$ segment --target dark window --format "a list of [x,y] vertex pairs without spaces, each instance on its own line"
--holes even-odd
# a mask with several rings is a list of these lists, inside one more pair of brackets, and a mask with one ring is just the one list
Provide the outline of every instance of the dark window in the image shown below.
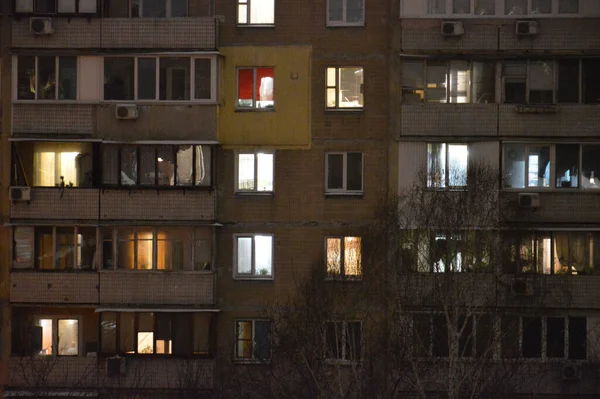
[[515,316],[503,316],[501,319],[501,350],[503,358],[515,358],[519,356],[519,318]]
[[343,154],[328,154],[328,170],[327,189],[343,189]]
[[362,190],[362,153],[347,153],[347,190],[352,191],[358,191]]
[[569,355],[569,359],[586,359],[587,355],[587,319],[584,317],[569,317],[569,349],[568,347]]
[[56,12],[56,0],[36,0],[34,1],[35,7],[34,6],[35,13],[44,14],[52,14]]
[[195,89],[194,99],[211,99],[211,59],[195,59]]
[[55,89],[56,75],[55,66],[55,57],[43,56],[45,57],[38,57],[37,73],[37,81],[38,99],[55,99]]
[[494,350],[494,333],[493,335],[494,328],[492,319],[490,315],[481,315],[477,317],[476,334],[475,340],[476,344],[476,357],[489,357],[493,356]]
[[362,327],[360,322],[351,321],[347,322],[328,322],[325,327],[326,331],[326,358],[333,359],[351,361],[356,361],[360,360],[362,349]]
[[448,342],[448,331],[446,321],[446,317],[443,315],[433,316],[433,324],[432,351],[432,355],[436,357],[447,357],[449,353]]
[[504,81],[504,103],[515,103],[524,104],[526,101],[526,89],[527,91],[526,78],[527,64],[524,62],[508,62],[504,63],[502,72]]
[[522,346],[522,355],[526,358],[540,358],[542,353],[542,320],[538,317],[523,317]]
[[159,99],[164,100],[173,101],[190,100],[190,58],[161,57],[159,60],[159,72],[160,76],[159,91]]
[[558,103],[579,103],[579,60],[577,59],[558,60]]
[[474,334],[473,326],[473,316],[466,318],[462,315],[458,320],[458,324],[456,325],[456,329],[459,334],[459,357],[471,357],[473,354]]
[[104,57],[104,100],[134,100],[134,57]]
[[363,188],[362,174],[363,170],[363,164],[362,153],[352,152],[347,153],[334,153],[326,154],[326,163],[327,167],[326,174],[326,191],[333,192],[360,192]]
[[579,145],[575,144],[557,144],[555,148],[556,160],[556,188],[578,188],[579,151]]
[[156,97],[156,58],[138,58],[137,63],[138,61],[138,99],[143,100],[154,100]]
[[600,72],[600,59],[584,59],[582,62],[583,79],[582,84],[583,88],[583,102],[589,104],[595,104],[600,103]]
[[421,315],[415,315],[413,318],[413,355],[420,357],[426,357],[430,355],[431,331],[431,322],[429,316]]
[[35,56],[18,56],[18,92],[17,97],[18,99],[31,100],[35,99],[35,60]]
[[564,358],[565,336],[565,319],[562,317],[558,318],[550,317],[547,320],[547,329],[546,333],[547,347],[547,357],[552,358]]

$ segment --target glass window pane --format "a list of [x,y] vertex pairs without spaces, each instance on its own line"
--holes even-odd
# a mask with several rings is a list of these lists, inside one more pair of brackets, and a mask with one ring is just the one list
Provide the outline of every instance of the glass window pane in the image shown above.
[[584,317],[569,317],[568,321],[569,325],[568,330],[569,335],[568,344],[569,359],[587,359],[587,319]]
[[236,321],[236,358],[241,359],[251,359],[253,354],[252,343],[253,345],[252,334],[253,336],[252,327],[252,321]]
[[142,17],[153,17],[158,18],[162,17],[162,18],[166,17],[166,6],[167,0],[142,0]]
[[18,13],[29,13],[33,12],[33,0],[16,0],[15,5],[15,12]]
[[556,274],[570,274],[571,269],[570,252],[570,232],[553,232],[554,239],[554,243],[553,272]]
[[250,0],[250,24],[274,24],[274,0]]
[[343,332],[343,322],[327,322],[326,325],[326,358],[333,359],[343,359],[343,340],[342,336]]
[[362,160],[362,153],[347,153],[347,182],[346,189],[349,191],[363,191],[362,180],[363,167]]
[[600,157],[597,155],[600,154],[600,145],[582,145],[582,175],[581,184],[583,188],[590,189],[595,189],[600,188],[600,181],[597,180],[600,176]]
[[240,24],[244,24],[248,23],[247,13],[248,11],[247,3],[243,3],[242,5],[241,1],[238,6],[238,23]]
[[341,275],[341,250],[342,238],[327,238],[326,243],[327,271],[328,275]]
[[237,237],[237,254],[236,252],[237,260],[237,274],[252,274],[252,237]]
[[54,269],[53,259],[54,255],[53,240],[53,232],[51,227],[40,227],[35,229],[35,239],[36,261],[37,268],[41,270],[50,270]]
[[194,152],[196,146],[190,145],[177,146],[176,163],[177,161],[177,186],[190,186],[194,183],[193,176],[194,166],[193,162]]
[[578,187],[578,174],[579,152],[579,145],[575,144],[558,144],[555,146],[556,158],[556,188],[574,188]]
[[102,145],[102,183],[108,185],[115,185],[119,183],[119,176],[118,153],[118,147],[115,145]]
[[156,100],[156,58],[138,58],[138,99],[145,100]]
[[584,103],[589,104],[596,104],[600,103],[600,75],[598,72],[600,69],[600,59],[582,59],[582,70],[583,74],[582,78],[583,98]]
[[475,15],[494,15],[495,13],[495,0],[475,0]]
[[255,329],[254,336],[254,349],[253,354],[255,359],[261,360],[265,360],[270,358],[270,321],[255,321],[254,325]]
[[257,96],[256,107],[259,108],[274,108],[274,68],[256,68],[256,87],[255,92]]
[[[536,245],[535,251],[537,262],[537,273],[544,274],[550,274],[554,273],[552,263],[553,259],[552,248],[552,240],[551,233],[536,233],[535,240],[531,240],[531,245]],[[524,257],[523,258],[528,260],[531,263],[533,263],[533,257]],[[532,273],[534,270],[531,270]]]
[[470,76],[471,75],[469,65],[467,61],[451,61],[448,76],[448,81],[449,101],[452,103],[467,103],[471,102],[471,93],[469,89],[470,81],[471,81]]
[[343,154],[327,154],[327,190],[335,190],[344,188],[343,175],[344,163],[344,158]]
[[522,346],[522,355],[526,358],[540,358],[542,350],[542,320],[538,317],[523,317]]
[[344,274],[347,276],[358,276],[362,274],[361,263],[361,237],[344,237]]
[[159,61],[160,72],[160,81],[159,85],[160,91],[160,100],[177,101],[190,99],[190,59],[183,57],[161,57]]
[[422,61],[404,61],[402,64],[402,90],[403,102],[422,102],[424,98],[424,76],[423,78],[424,64]]
[[558,92],[557,99],[559,103],[579,103],[579,60],[577,59],[558,60]]
[[354,68],[339,68],[339,107],[344,108],[360,108],[364,106],[363,93],[363,68],[359,67]]
[[58,355],[65,356],[77,356],[79,353],[79,349],[78,320],[72,319],[62,320],[58,320]]
[[75,242],[74,229],[70,227],[58,227],[56,230],[56,246],[55,263],[56,269],[64,270],[65,269],[73,269],[75,257]]
[[515,358],[519,356],[519,329],[520,321],[518,317],[514,316],[502,316],[501,321],[501,352],[502,358]]
[[328,0],[328,18],[330,22],[339,22],[343,21],[343,1],[345,0]]
[[119,228],[118,232],[117,245],[117,255],[118,259],[117,266],[120,269],[135,270],[135,234],[134,229]]
[[505,15],[525,15],[527,12],[527,0],[505,0]]
[[79,8],[78,12],[81,13],[96,13],[97,11],[97,1],[95,0],[79,0]]
[[154,347],[154,313],[139,313],[138,316],[137,343],[137,354],[152,354],[155,352]]
[[453,6],[452,10],[453,14],[470,14],[471,12],[471,0],[453,0]]
[[437,102],[446,103],[446,80],[447,68],[446,64],[440,64],[428,63],[426,69],[426,95],[425,97],[428,102]]
[[351,23],[358,23],[363,22],[363,0],[346,0],[346,22]]
[[265,276],[272,276],[272,236],[262,236],[258,235],[254,237],[255,249],[255,274]]
[[153,233],[151,229],[145,230],[139,230],[137,233],[137,254],[137,270],[152,270],[154,265],[153,258]]
[[590,247],[590,242],[591,234],[583,232],[571,232],[570,238],[571,262],[571,268],[570,270],[571,274],[580,275],[592,274],[593,267],[591,258]]
[[61,13],[75,13],[76,11],[76,0],[58,0],[58,12]]
[[525,145],[519,144],[506,144],[503,151],[504,157],[504,168],[503,173],[504,187],[509,188],[525,188],[525,167],[526,149]]
[[161,186],[173,186],[175,183],[175,157],[172,146],[157,146],[157,163],[158,185]]
[[134,338],[135,334],[134,332],[135,314],[130,312],[123,312],[118,314],[119,320],[118,327],[119,325],[119,353],[125,353],[130,354],[135,353]]
[[52,56],[45,56],[43,57],[38,57],[38,80],[37,84],[38,90],[38,99],[56,99],[55,85],[56,79],[56,73],[55,71],[56,67],[55,63],[56,59]]
[[433,325],[432,350],[432,355],[438,357],[447,357],[449,352],[448,343],[448,330],[446,321],[446,317],[443,315],[437,315],[432,317]]
[[257,159],[257,191],[273,191],[273,180],[274,158],[273,154],[260,153],[256,155]]
[[42,328],[42,344],[41,348],[40,355],[53,355],[53,319],[39,319],[36,325]]
[[211,147],[198,145],[195,146],[196,156],[196,179],[195,184],[198,186],[202,186],[209,187],[212,183],[212,158]]
[[171,17],[187,17],[188,15],[188,0],[171,0]]
[[35,56],[18,56],[18,90],[17,99],[30,100],[35,99],[35,60]]
[[428,14],[445,14],[446,12],[446,0],[428,0]]
[[564,358],[565,338],[565,319],[562,317],[547,317],[547,331],[546,335],[547,347],[547,357],[552,358]]
[[96,264],[95,260],[96,252],[96,228],[92,227],[78,227],[75,239],[76,248],[75,265],[76,268],[86,269],[90,269],[94,268]]
[[136,18],[141,17],[141,8],[140,3],[144,0],[130,0],[130,11],[131,17],[132,17]]
[[75,100],[77,96],[77,57],[59,57],[59,79],[58,98],[62,100]]
[[534,14],[550,14],[552,11],[552,0],[532,0],[532,8],[531,13]]
[[550,163],[550,146],[529,146],[528,163],[528,187],[550,187],[551,166]]
[[496,81],[495,74],[495,62],[473,62],[472,69],[472,77],[471,81],[473,97],[472,102],[477,103],[495,103],[495,93],[496,89],[495,85]]
[[454,187],[461,186],[466,186],[467,182],[468,149],[467,144],[448,144],[448,164],[449,172],[448,170],[449,185]]
[[102,269],[113,269],[115,265],[113,257],[114,257],[114,249],[113,228],[102,228],[102,257],[103,255],[102,264]]
[[256,187],[255,182],[255,154],[238,154],[238,169],[237,190],[255,190]]
[[39,14],[52,14],[56,12],[56,5],[55,0],[36,0],[35,3],[35,12]]
[[529,68],[529,91],[530,89],[529,97],[530,95],[529,102],[535,104],[549,104],[553,103],[554,71],[554,62],[536,61],[531,61]]
[[121,160],[120,177],[120,181],[122,185],[137,185],[137,150],[135,146],[121,146]]
[[520,62],[515,61],[511,62],[505,62],[503,65],[502,74],[504,82],[504,102],[509,103],[520,103],[522,104],[526,102],[526,75],[527,67],[525,62]]
[[442,143],[428,143],[428,168],[427,173],[428,187],[442,188],[446,186],[446,144]]
[[211,99],[211,59],[195,59],[195,80],[194,99]]
[[104,57],[104,100],[134,100],[134,57]]
[[113,312],[101,312],[101,320],[100,324],[101,334],[100,341],[101,339],[101,353],[107,355],[111,355],[116,353],[116,346],[117,318],[117,314]]
[[578,13],[579,11],[579,0],[558,0],[558,12],[561,13]]
[[254,69],[238,69],[238,99],[237,106],[247,108],[245,107],[250,107],[250,108],[254,106]]

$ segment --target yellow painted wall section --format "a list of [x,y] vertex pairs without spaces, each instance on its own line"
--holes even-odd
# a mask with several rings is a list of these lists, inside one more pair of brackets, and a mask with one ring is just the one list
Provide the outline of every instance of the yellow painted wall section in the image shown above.
[[[218,141],[226,148],[263,148],[286,149],[310,149],[311,140],[310,83],[312,46],[231,46],[218,49],[224,56],[221,65],[221,105],[218,118]],[[274,67],[274,110],[236,110],[237,96],[237,67]]]

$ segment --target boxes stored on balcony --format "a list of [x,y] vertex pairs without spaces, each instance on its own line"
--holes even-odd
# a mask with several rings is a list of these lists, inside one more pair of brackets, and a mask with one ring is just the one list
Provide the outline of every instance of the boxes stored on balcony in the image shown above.
[[464,34],[464,30],[462,21],[442,21],[441,26],[441,31],[442,35],[447,36],[460,36]]
[[529,36],[536,35],[538,32],[538,25],[536,21],[517,21],[516,24],[516,34],[520,36]]
[[30,201],[31,199],[31,188],[26,186],[11,186],[9,191],[10,193],[10,197],[11,201]]
[[519,193],[518,196],[518,203],[520,207],[527,208],[536,208],[540,206],[540,197],[538,193]]
[[138,118],[138,107],[134,104],[120,104],[115,107],[115,114],[117,119],[126,120],[134,120]]
[[50,35],[54,33],[53,25],[52,22],[52,18],[46,17],[31,17],[30,20],[30,31],[35,35]]

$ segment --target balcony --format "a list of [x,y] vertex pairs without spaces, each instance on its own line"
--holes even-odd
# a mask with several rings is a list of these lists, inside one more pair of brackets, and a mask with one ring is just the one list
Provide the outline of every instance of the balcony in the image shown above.
[[98,286],[99,278],[97,273],[89,272],[74,272],[70,273],[66,272],[11,272],[10,293],[10,302],[17,303],[92,304],[98,304]]
[[127,190],[105,189],[100,194],[101,220],[133,220],[156,221],[164,220],[195,221],[213,221],[215,217],[215,195],[212,191],[200,190],[177,191],[159,190]]
[[57,134],[93,135],[94,131],[94,106],[87,104],[25,104],[21,103],[13,105],[13,134],[39,134],[43,135],[47,134],[53,137]]
[[41,220],[97,220],[98,216],[99,194],[98,189],[88,188],[67,187],[63,189],[56,187],[33,187],[31,190],[31,201],[15,201],[11,204],[10,211],[11,221],[28,219]]
[[26,391],[37,391],[55,388],[73,387],[82,388],[96,388],[98,385],[98,361],[96,357],[62,357],[56,358],[49,356],[43,356],[21,357],[13,356],[10,358],[9,373],[9,384],[10,388],[20,388]]
[[592,220],[597,219],[600,215],[600,203],[599,199],[600,193],[593,190],[571,189],[576,191],[561,192],[555,191],[539,192],[540,203],[538,207],[532,208],[518,207],[518,193],[506,191],[502,193],[502,202],[506,207],[515,207],[505,214],[512,215],[507,222],[513,221],[531,223],[588,223]]
[[217,20],[209,17],[158,18],[68,18],[56,17],[52,19],[53,34],[33,36],[30,32],[30,23],[29,18],[15,19],[12,23],[12,48],[122,48],[187,49],[208,50],[217,48]]
[[160,272],[138,271],[106,271],[100,273],[100,304],[115,304],[166,305],[211,305],[215,304],[214,285],[214,272]]

